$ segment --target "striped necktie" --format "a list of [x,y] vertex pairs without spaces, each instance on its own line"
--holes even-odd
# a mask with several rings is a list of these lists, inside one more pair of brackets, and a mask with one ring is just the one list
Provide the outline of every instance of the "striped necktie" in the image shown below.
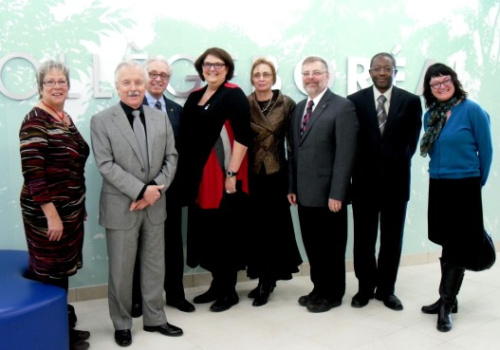
[[161,110],[162,110],[162,106],[160,101],[158,100],[157,100],[154,106],[156,109]]
[[380,95],[377,99],[378,102],[376,110],[378,120],[380,133],[383,134],[387,118],[387,114],[385,110],[384,105],[386,101],[386,97],[384,95]]
[[310,100],[308,103],[305,116],[303,117],[301,130],[300,133],[301,138],[305,132],[307,128],[307,123],[310,118],[311,117],[314,104],[313,100]]

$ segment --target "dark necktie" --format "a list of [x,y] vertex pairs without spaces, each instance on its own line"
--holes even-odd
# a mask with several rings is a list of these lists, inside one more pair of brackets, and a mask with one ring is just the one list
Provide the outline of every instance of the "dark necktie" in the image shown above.
[[383,134],[387,118],[387,115],[384,106],[385,100],[386,102],[386,98],[384,95],[380,95],[377,99],[378,103],[376,110],[379,126],[380,133]]
[[160,101],[159,100],[155,103],[154,107],[159,110],[162,110],[162,106]]
[[310,100],[308,103],[305,116],[303,117],[301,130],[300,133],[301,138],[305,132],[307,128],[307,123],[310,118],[311,117],[314,104],[313,100]]
[[144,127],[140,117],[140,110],[135,110],[131,112],[134,117],[133,126],[134,133],[138,143],[141,153],[146,171],[147,176],[149,176],[149,166],[147,146],[146,135]]

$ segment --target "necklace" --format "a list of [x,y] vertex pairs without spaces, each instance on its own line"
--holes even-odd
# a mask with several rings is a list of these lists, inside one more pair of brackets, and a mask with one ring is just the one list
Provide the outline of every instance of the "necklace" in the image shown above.
[[56,114],[58,120],[59,119],[62,123],[64,120],[65,114],[64,110],[61,115],[52,107],[48,105],[42,100],[41,99],[42,104],[50,110]]
[[264,113],[269,110],[270,107],[273,100],[273,99],[272,97],[264,108],[263,107],[263,103],[264,105],[265,101],[258,101],[259,103],[260,109],[261,107],[261,112]]

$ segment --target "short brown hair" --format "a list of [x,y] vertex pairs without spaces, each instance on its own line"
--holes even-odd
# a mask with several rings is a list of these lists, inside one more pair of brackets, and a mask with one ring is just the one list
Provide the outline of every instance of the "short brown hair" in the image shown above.
[[208,55],[212,55],[217,57],[222,60],[223,60],[227,68],[226,80],[232,79],[234,72],[234,62],[232,58],[229,53],[222,49],[217,47],[213,47],[207,49],[202,55],[198,57],[194,64],[197,71],[202,81],[206,81],[203,75],[203,65],[204,61]]

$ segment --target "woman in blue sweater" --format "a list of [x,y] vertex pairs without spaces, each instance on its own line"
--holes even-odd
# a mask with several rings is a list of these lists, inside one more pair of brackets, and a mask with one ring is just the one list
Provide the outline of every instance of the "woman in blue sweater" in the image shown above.
[[422,307],[422,312],[430,314],[438,314],[437,327],[439,331],[446,332],[452,329],[451,312],[456,313],[458,308],[456,298],[462,282],[465,269],[477,255],[484,238],[484,232],[481,191],[487,180],[492,160],[492,144],[489,115],[476,103],[468,99],[455,71],[444,64],[436,63],[428,68],[424,80],[423,95],[428,109],[424,117],[424,128],[425,132],[420,144],[422,156],[430,155],[429,172],[430,176],[428,207],[428,234],[431,241],[442,246],[441,267],[441,282],[439,288],[440,299],[433,304]]

